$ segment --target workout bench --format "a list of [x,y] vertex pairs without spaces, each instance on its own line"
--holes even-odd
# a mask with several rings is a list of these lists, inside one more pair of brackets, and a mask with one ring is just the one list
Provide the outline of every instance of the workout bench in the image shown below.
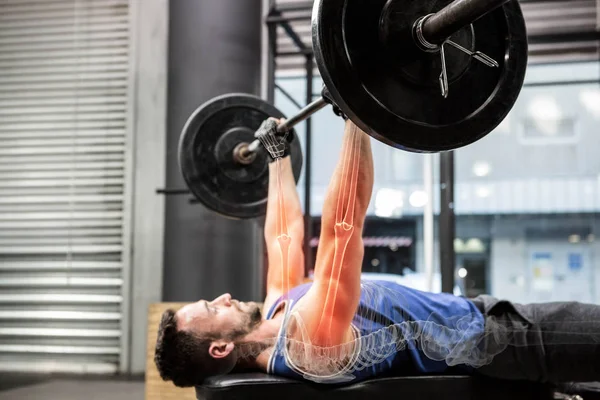
[[553,389],[547,385],[524,382],[507,382],[467,376],[429,376],[380,378],[342,387],[333,387],[301,382],[262,373],[245,373],[227,375],[208,379],[203,385],[196,388],[197,400],[268,400],[272,399],[291,400],[337,400],[392,399],[423,400],[553,400]]

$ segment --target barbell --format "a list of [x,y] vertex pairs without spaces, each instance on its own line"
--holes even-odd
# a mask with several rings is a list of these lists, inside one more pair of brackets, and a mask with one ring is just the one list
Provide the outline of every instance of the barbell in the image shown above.
[[[247,94],[228,94],[213,98],[196,109],[184,126],[178,147],[179,165],[184,179],[191,192],[204,206],[221,215],[237,219],[254,218],[265,214],[268,191],[268,169],[269,155],[263,147],[256,146],[253,152],[249,150],[249,146],[255,139],[255,133],[264,121],[270,117],[280,119],[285,116],[274,106],[255,96]],[[303,160],[301,148],[294,129],[289,126],[289,138],[286,142],[292,162],[294,177],[297,183],[300,176]]]
[[[336,114],[349,119],[371,137],[395,148],[420,153],[448,151],[466,146],[484,137],[500,124],[512,108],[522,88],[527,65],[528,45],[524,18],[517,0],[315,0],[312,15],[312,37],[314,54],[324,85],[321,97],[278,125],[278,132],[290,132],[288,144],[296,182],[302,167],[302,153],[293,127],[329,104]],[[268,155],[253,134],[268,117],[283,119],[283,113],[259,98],[244,94],[230,94],[213,99],[200,106],[186,122],[180,139],[179,162],[185,182],[199,201],[212,210],[231,218],[253,218],[265,214],[268,191]]]

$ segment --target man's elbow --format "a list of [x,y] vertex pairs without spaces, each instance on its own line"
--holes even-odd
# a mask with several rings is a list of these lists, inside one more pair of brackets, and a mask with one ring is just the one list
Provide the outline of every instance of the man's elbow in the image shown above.
[[292,240],[296,241],[296,240],[301,242],[301,244],[304,240],[304,221],[305,220],[302,219],[298,220],[294,220],[288,227],[288,233]]

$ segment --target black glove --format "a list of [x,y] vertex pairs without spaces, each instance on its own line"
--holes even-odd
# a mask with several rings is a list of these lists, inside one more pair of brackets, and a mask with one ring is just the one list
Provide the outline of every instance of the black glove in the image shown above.
[[[284,158],[290,154],[290,143],[294,140],[294,136],[292,132],[278,132],[277,127],[279,126],[278,121],[272,118],[269,118],[264,121],[256,132],[255,137],[259,139],[265,138],[267,143],[271,148],[269,149],[265,149],[273,161],[276,158]],[[265,146],[265,142],[261,141],[261,145]],[[275,155],[279,157],[274,157]]]

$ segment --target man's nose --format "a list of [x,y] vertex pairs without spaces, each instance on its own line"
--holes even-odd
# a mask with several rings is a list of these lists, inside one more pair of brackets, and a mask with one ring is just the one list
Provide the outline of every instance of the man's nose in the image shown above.
[[227,306],[230,306],[231,304],[231,295],[228,293],[227,293],[220,296],[216,299],[212,303],[219,304],[221,303]]

